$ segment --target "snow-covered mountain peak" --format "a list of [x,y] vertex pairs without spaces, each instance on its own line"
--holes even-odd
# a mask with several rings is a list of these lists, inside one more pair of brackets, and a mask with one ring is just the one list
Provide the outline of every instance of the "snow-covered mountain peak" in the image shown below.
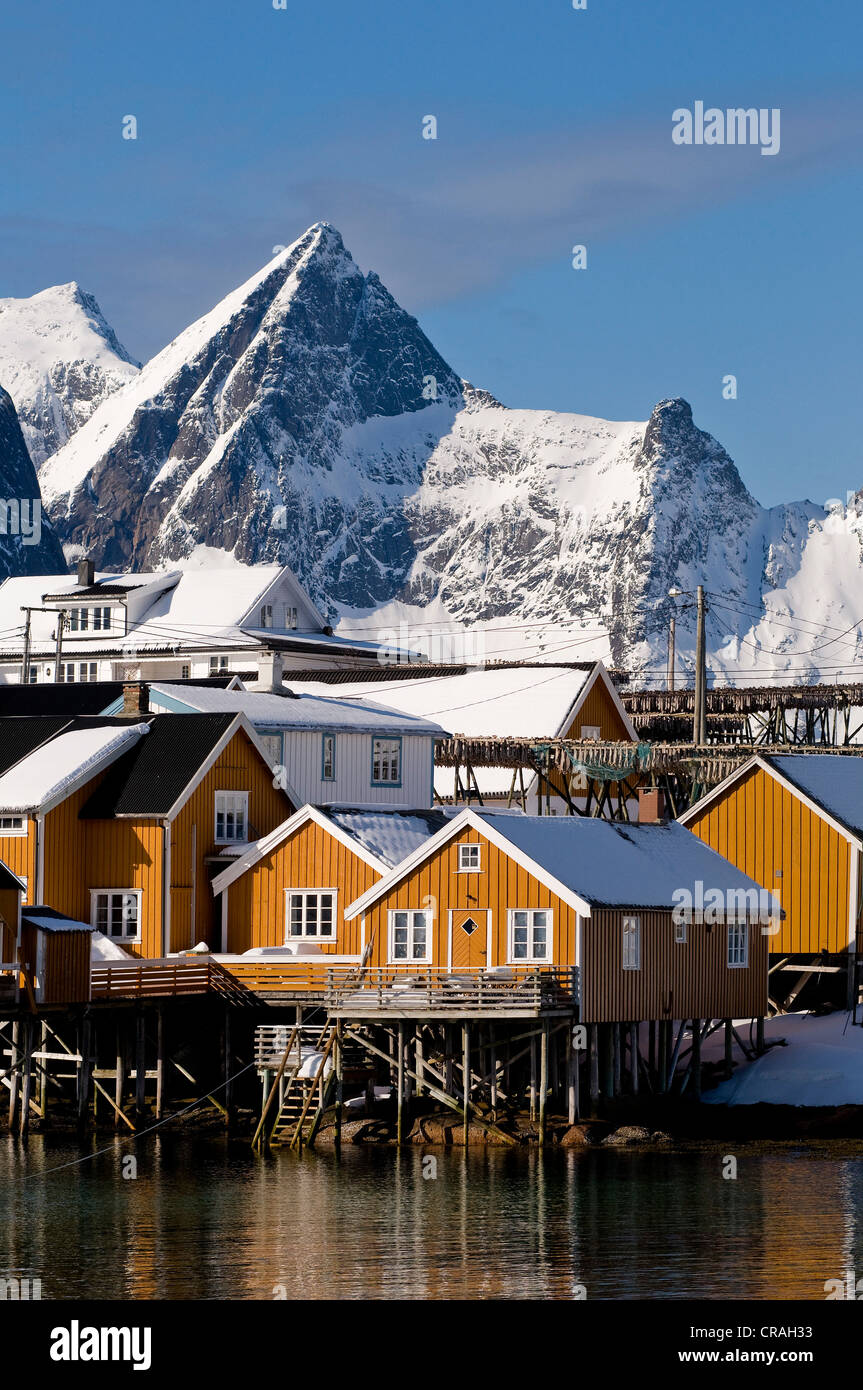
[[93,297],[74,281],[43,290],[28,298],[0,298],[0,383],[11,394],[31,457],[37,467],[68,440],[106,398],[138,373],[138,365],[118,340]]

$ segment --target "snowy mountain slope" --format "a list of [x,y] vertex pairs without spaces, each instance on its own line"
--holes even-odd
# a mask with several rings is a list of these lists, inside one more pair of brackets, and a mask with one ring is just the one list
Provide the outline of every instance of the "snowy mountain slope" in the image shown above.
[[[733,679],[748,681],[756,669],[812,678],[822,668],[816,647],[863,613],[860,518],[832,517],[808,502],[764,510],[747,491],[732,460],[717,441],[696,427],[686,401],[662,400],[646,422],[615,423],[579,415],[507,408],[459,379],[374,275],[360,272],[333,227],[319,223],[180,336],[98,409],[42,470],[43,493],[64,540],[87,549],[101,566],[147,568],[187,561],[207,545],[245,564],[284,560],[295,569],[317,602],[351,630],[394,624],[396,643],[412,646],[418,627],[494,627],[487,649],[509,657],[538,650],[555,660],[600,656],[649,676],[664,670],[671,585],[690,591],[700,582],[713,594],[707,632],[713,665]],[[693,610],[678,604],[678,670],[692,666]],[[845,639],[828,647],[828,669],[855,654]]]
[[66,567],[61,546],[42,511],[38,480],[24,440],[11,397],[0,387],[0,581],[11,575],[56,573],[64,571]]
[[121,345],[92,297],[72,283],[49,288],[27,299],[0,299],[0,382],[13,398],[30,455],[37,468],[70,438],[104,400],[137,373],[138,366]]

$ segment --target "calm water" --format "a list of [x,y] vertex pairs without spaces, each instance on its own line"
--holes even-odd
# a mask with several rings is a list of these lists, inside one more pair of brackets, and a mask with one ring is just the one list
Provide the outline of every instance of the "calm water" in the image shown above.
[[[5,1134],[0,1140],[0,1275],[42,1279],[42,1298],[131,1299],[270,1299],[279,1285],[290,1298],[571,1298],[578,1284],[593,1298],[824,1299],[824,1282],[854,1268],[863,1276],[863,1152],[853,1145],[699,1148],[646,1153],[607,1150],[536,1153],[346,1150],[340,1163],[329,1153],[255,1160],[244,1142],[169,1136],[141,1145],[136,1181],[121,1177],[128,1144],[76,1167],[45,1173],[84,1152],[56,1136],[32,1136],[26,1149]],[[736,1181],[722,1179],[723,1154],[733,1150],[739,1161]],[[437,1178],[422,1175],[429,1155],[437,1160]]]

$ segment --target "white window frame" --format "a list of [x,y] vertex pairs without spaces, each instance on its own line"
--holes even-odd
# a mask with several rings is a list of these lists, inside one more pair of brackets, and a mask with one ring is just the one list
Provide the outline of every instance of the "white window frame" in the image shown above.
[[688,936],[688,925],[685,920],[678,922],[674,922],[674,944],[687,944]]
[[[5,815],[0,815],[0,836],[7,837],[26,837],[27,833],[27,820],[26,816]],[[4,825],[4,822],[10,822],[10,825]]]
[[474,842],[458,844],[458,873],[482,873],[482,844]]
[[[333,942],[337,939],[338,929],[338,888],[322,888],[306,889],[293,887],[285,890],[285,943],[301,941],[316,941]],[[330,930],[326,932],[318,931],[313,933],[306,930],[308,909],[311,899],[315,899],[317,923],[320,928],[321,905],[320,898],[325,895],[331,898],[331,913]],[[293,931],[293,899],[298,897],[302,898],[303,931]]]
[[726,961],[728,969],[740,968],[747,969],[749,964],[749,922],[729,922],[727,926]]
[[228,656],[218,655],[209,655],[209,677],[217,676],[228,670]]
[[[248,841],[249,829],[248,803],[249,799],[249,792],[232,789],[220,789],[215,791],[214,800],[214,839],[216,844],[227,844],[244,843]],[[218,829],[220,810],[220,799],[222,803],[222,812],[224,829],[227,823],[226,819],[229,814],[236,816],[238,808],[242,807],[243,823],[243,835],[220,835]],[[236,804],[228,805],[228,797]]]
[[296,630],[298,626],[298,610],[295,606],[285,605],[285,630]]
[[[553,964],[554,924],[554,914],[550,908],[517,908],[508,910],[508,964]],[[534,919],[541,913],[546,919],[544,924],[546,953],[537,955],[535,933],[539,925]],[[527,931],[526,955],[516,955],[515,933],[517,929]],[[526,915],[527,920],[523,927],[516,919],[521,915]]]
[[[325,782],[332,782],[336,781],[336,734],[323,733],[321,748],[321,780]],[[329,758],[326,751],[330,744],[330,753]],[[326,771],[329,766],[330,772]]]
[[274,612],[272,603],[261,605],[260,614],[260,629],[271,630],[274,625]]
[[[387,787],[400,788],[402,784],[402,757],[403,749],[401,736],[383,737],[372,737],[371,783],[372,787]],[[389,772],[395,770],[395,776],[383,777],[384,768]],[[378,747],[387,745],[387,752],[378,752]],[[376,763],[381,776],[375,776]]]
[[601,726],[595,725],[581,725],[580,732],[580,740],[585,741],[593,740],[596,741],[601,741]]
[[[431,960],[432,938],[434,923],[433,914],[426,909],[408,908],[389,910],[388,915],[388,955],[389,963],[411,965],[417,963],[426,963]],[[403,927],[399,919],[403,917],[407,919],[404,925],[407,935],[406,943],[408,950],[406,955],[396,955],[395,933]],[[424,953],[419,955],[413,952],[417,927],[417,918],[423,918],[422,926],[425,934]]]
[[[621,922],[621,965],[623,970],[632,971],[641,971],[641,917],[636,915],[623,915]],[[628,944],[634,941],[634,949]]]
[[104,888],[90,889],[91,903],[91,924],[94,930],[101,930],[98,921],[98,900],[102,897],[109,898],[106,924],[110,929],[112,912],[111,899],[117,897],[131,897],[136,899],[137,905],[137,935],[114,935],[110,930],[104,933],[110,940],[128,944],[140,944],[142,940],[142,926],[143,890],[128,888]]

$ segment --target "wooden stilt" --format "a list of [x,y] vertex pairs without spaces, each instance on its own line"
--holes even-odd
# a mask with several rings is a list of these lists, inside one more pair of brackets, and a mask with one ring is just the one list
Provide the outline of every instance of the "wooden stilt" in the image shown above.
[[490,1100],[493,1120],[497,1118],[498,1094],[497,1061],[497,1051],[495,1026],[492,1022],[489,1026],[489,1045],[491,1077],[490,1082]]
[[397,1144],[401,1147],[403,1140],[404,1099],[405,1081],[404,1032],[404,1021],[399,1019],[397,1027]]
[[155,1113],[157,1120],[163,1117],[164,1091],[164,1072],[165,1040],[164,1017],[163,1010],[160,1005],[157,1012],[157,1047],[156,1070],[156,1104]]
[[140,1120],[143,1116],[145,1107],[146,1087],[146,1041],[145,1018],[143,1010],[139,1010],[136,1017],[136,1045],[135,1064],[136,1074],[135,1101],[136,1117]]
[[335,1105],[334,1138],[336,1153],[340,1153],[343,1115],[343,1079],[344,1073],[342,1024],[340,1020],[336,1023],[336,1035],[334,1047],[334,1062],[336,1083],[335,1090]]
[[536,1038],[532,1037],[530,1043],[530,1068],[529,1091],[529,1117],[532,1123],[536,1120],[537,1112],[537,1051]]
[[655,1077],[656,1071],[656,1024],[654,1020],[650,1020],[648,1024],[648,1063],[650,1075]]
[[233,1075],[234,1067],[231,1007],[228,1003],[225,1007],[224,1020],[224,1055],[225,1089],[224,1097],[225,1103],[225,1128],[230,1133],[234,1127],[235,1117],[235,1103]]
[[125,1031],[122,1022],[118,1021],[116,1029],[115,1101],[115,1111],[114,1124],[116,1129],[120,1128],[125,1084],[126,1046]]
[[701,1095],[701,1019],[692,1019],[692,1053],[691,1062],[693,1093],[695,1099],[700,1099]]
[[669,1060],[668,1053],[668,1025],[664,1019],[658,1025],[657,1072],[657,1088],[660,1094],[666,1093],[668,1086],[668,1064]]
[[469,1025],[466,1021],[463,1025],[462,1044],[463,1108],[464,1123],[463,1130],[463,1143],[466,1148],[469,1142],[470,1106],[470,1033]]
[[639,1092],[640,1046],[640,1025],[637,1021],[630,1025],[630,1053],[631,1075],[631,1088],[633,1096],[637,1096]]
[[539,1098],[539,1146],[544,1147],[546,1136],[547,1104],[549,1080],[549,1039],[548,1022],[546,1021],[543,1026],[540,1043],[540,1075]]
[[79,1033],[80,1039],[80,1058],[78,1076],[78,1122],[80,1126],[86,1125],[90,1087],[91,1069],[91,1020],[85,1016],[81,1024]]
[[414,1054],[415,1058],[415,1071],[417,1076],[416,1089],[416,1095],[418,1099],[423,1095],[424,1062],[424,1055],[423,1032],[422,1025],[417,1022],[415,1034]]
[[[39,1062],[37,1086],[37,1101],[43,1123],[46,1119],[48,1104],[47,1060],[43,1055]],[[46,1023],[43,1019],[39,1025],[40,1031],[40,1053],[44,1054],[48,1049],[47,1045],[48,1031]]]
[[572,1031],[568,1028],[564,1034],[567,1051],[567,1113],[569,1125],[575,1124],[579,1117],[579,1074],[580,1054],[575,1047]]
[[590,1081],[590,1099],[595,1102],[599,1097],[600,1092],[599,1085],[599,1059],[598,1024],[589,1024],[589,1059]]
[[32,1055],[35,1030],[33,1020],[25,1019],[22,1023],[22,1036],[21,1040],[23,1060],[20,1117],[20,1135],[25,1138],[29,1132],[30,1114],[30,1109],[32,1097]]
[[12,1026],[12,1032],[9,1081],[10,1087],[8,1126],[11,1131],[15,1128],[17,1113],[20,1079],[18,1064],[20,1058],[19,1047],[21,1032],[21,1024],[16,1020]]
[[621,1035],[621,1023],[614,1023],[612,1027],[612,1061],[613,1071],[612,1084],[613,1094],[616,1099],[621,1093],[622,1052]]
[[445,1091],[452,1096],[454,1089],[453,1054],[452,1027],[448,1024],[444,1024],[444,1031],[445,1078]]

